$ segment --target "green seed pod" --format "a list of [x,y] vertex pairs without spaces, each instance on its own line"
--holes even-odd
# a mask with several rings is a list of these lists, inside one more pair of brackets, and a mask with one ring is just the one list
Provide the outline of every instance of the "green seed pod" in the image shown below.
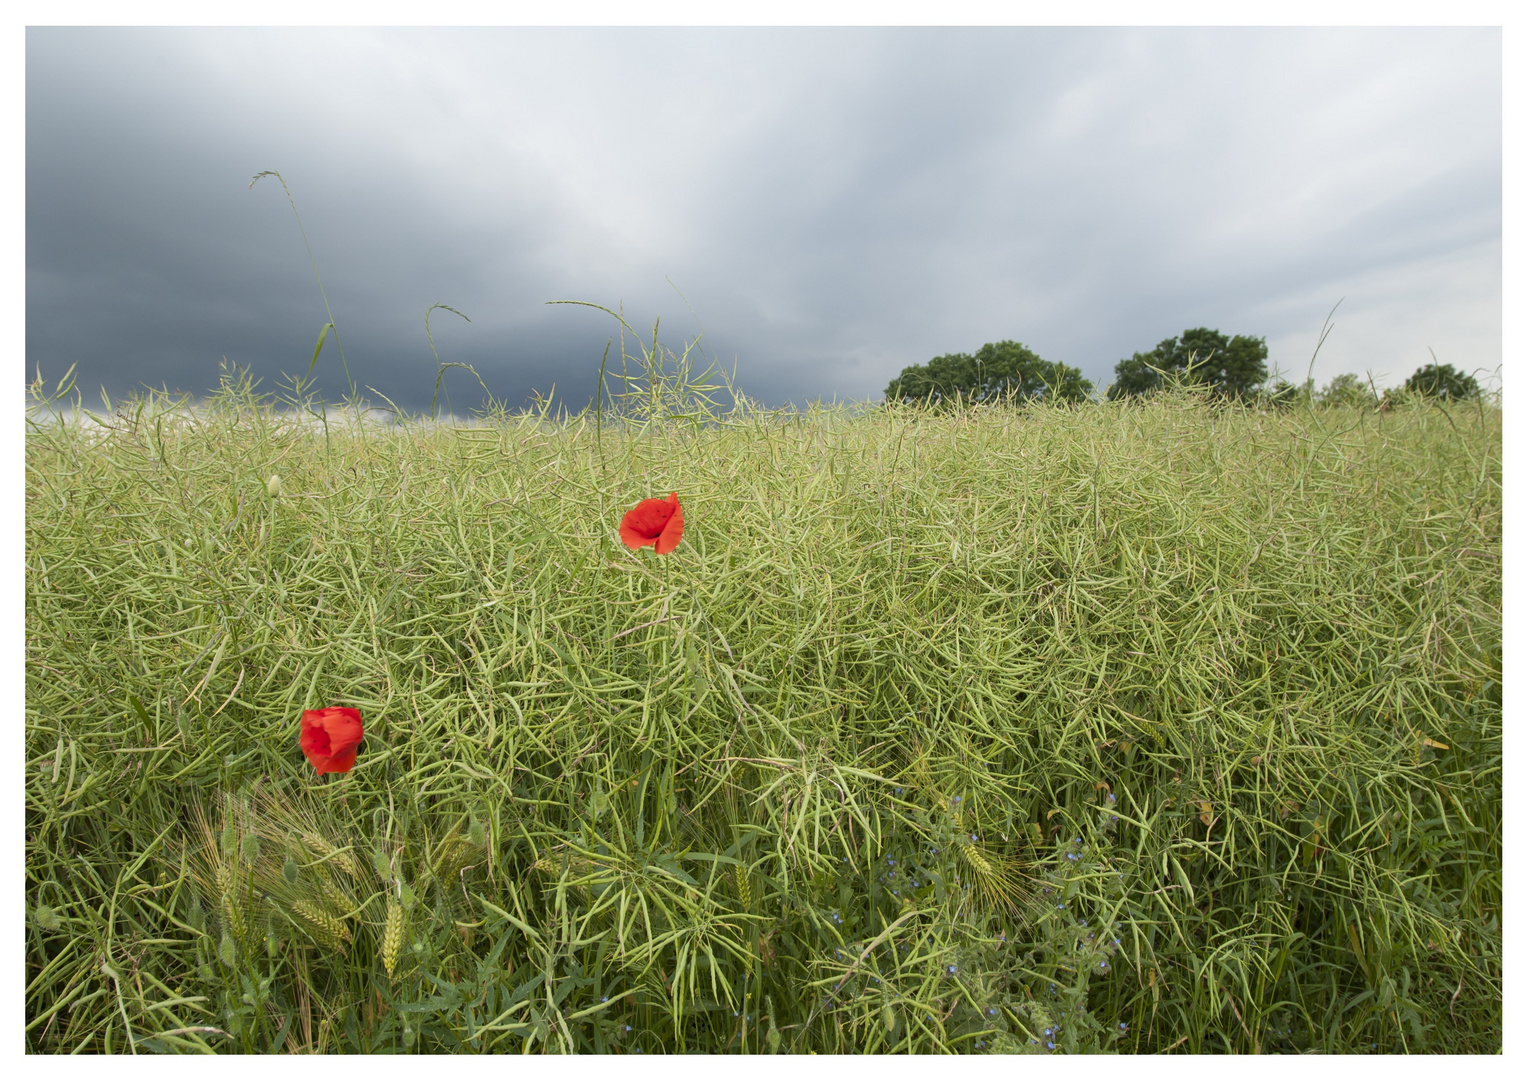
[[258,860],[261,850],[261,841],[256,833],[247,833],[241,843],[241,855],[245,862],[252,863]]
[[232,858],[236,854],[238,840],[234,824],[231,819],[225,826],[221,834],[221,850],[226,857]]
[[384,880],[390,880],[392,876],[392,872],[389,860],[383,852],[379,850],[374,850],[371,857],[373,866],[377,874]]
[[402,1039],[403,1045],[407,1048],[412,1046],[415,1040],[415,1034],[412,1028],[405,1024],[402,1035]]
[[39,904],[36,909],[36,923],[44,931],[52,932],[59,929],[60,921],[58,914],[50,907],[44,904]]
[[231,936],[225,932],[219,945],[218,954],[220,960],[226,965],[230,967],[235,965],[237,958],[237,948]]
[[299,876],[299,868],[296,862],[289,856],[283,864],[282,873],[284,878],[288,884],[295,884]]
[[485,846],[486,842],[486,831],[482,823],[475,819],[470,822],[468,834],[469,844],[475,848],[481,848]]

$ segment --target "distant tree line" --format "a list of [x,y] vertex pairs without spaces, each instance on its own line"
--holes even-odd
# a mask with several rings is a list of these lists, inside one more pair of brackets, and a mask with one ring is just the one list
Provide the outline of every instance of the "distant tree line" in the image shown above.
[[972,403],[1054,401],[1077,402],[1088,400],[1094,385],[1082,376],[1080,369],[1044,360],[1023,344],[1011,340],[985,344],[974,354],[957,353],[937,356],[926,364],[907,366],[885,391],[886,401],[935,406],[961,400]]
[[[1105,397],[1111,401],[1151,394],[1174,384],[1201,387],[1216,399],[1254,401],[1279,408],[1306,401],[1318,404],[1379,407],[1405,396],[1465,400],[1479,396],[1478,381],[1449,365],[1433,363],[1418,369],[1400,389],[1380,392],[1351,373],[1337,376],[1318,394],[1310,383],[1298,387],[1280,378],[1269,385],[1266,339],[1242,335],[1232,337],[1202,326],[1163,341],[1153,349],[1119,361]],[[973,354],[955,353],[936,357],[927,363],[908,366],[885,389],[886,402],[933,407],[963,402],[979,404],[1024,404],[1042,401],[1075,403],[1091,400],[1095,387],[1076,367],[1045,360],[1020,342],[1003,341],[985,344]]]

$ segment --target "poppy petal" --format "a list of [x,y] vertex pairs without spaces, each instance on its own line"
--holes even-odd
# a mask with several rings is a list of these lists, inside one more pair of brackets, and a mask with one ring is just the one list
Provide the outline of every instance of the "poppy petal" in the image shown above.
[[673,513],[656,540],[655,549],[657,554],[667,554],[676,548],[682,537],[684,520],[682,511],[677,501],[677,495],[671,495],[674,507]]
[[623,521],[618,532],[624,544],[629,548],[635,550],[654,543],[656,538],[643,535],[630,525]]
[[346,773],[355,765],[357,754],[357,747],[353,747],[331,756],[328,760],[324,769],[320,770],[320,773]]
[[[663,543],[660,539],[679,513],[677,494],[672,492],[667,499],[645,498],[624,515],[618,532],[624,544],[633,550],[650,545]],[[673,529],[682,530],[682,521]],[[664,550],[671,550],[672,544]]]
[[301,718],[299,745],[306,758],[320,776],[330,772],[346,772],[354,765],[357,749],[365,735],[359,710],[345,707],[329,707],[324,709],[304,711]]

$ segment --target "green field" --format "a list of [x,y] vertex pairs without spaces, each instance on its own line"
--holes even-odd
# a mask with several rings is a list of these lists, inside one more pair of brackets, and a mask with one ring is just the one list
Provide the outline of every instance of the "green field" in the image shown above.
[[[373,425],[286,410],[236,376],[194,413],[150,396],[92,422],[41,419],[28,427],[26,489],[26,1045],[31,1052],[1499,1052],[1502,1039],[1501,411],[1491,403],[1408,403],[1386,410],[1213,406],[1186,394],[1070,408],[712,410],[669,385],[615,413],[489,415],[477,423]],[[360,708],[367,736],[354,771],[318,780],[297,747],[300,711],[335,704]],[[685,538],[671,555],[625,549],[615,529],[633,503],[677,491]]]

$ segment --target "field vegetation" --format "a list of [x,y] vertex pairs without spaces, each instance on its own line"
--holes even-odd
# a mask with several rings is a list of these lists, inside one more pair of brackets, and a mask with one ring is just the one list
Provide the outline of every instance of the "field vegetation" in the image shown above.
[[[197,410],[150,393],[97,418],[53,415],[40,387],[26,467],[26,1043],[30,1052],[1498,1052],[1502,1035],[1501,411],[1487,399],[1268,409],[1181,389],[1119,402],[788,410],[715,405],[714,387],[653,341],[615,392],[581,413],[488,411],[474,424],[364,424],[293,389],[284,403],[235,370]],[[298,749],[299,713],[334,704],[361,710],[366,738],[353,771],[318,779]],[[669,555],[623,547],[616,525],[638,500],[675,491],[683,503],[684,541]]]

